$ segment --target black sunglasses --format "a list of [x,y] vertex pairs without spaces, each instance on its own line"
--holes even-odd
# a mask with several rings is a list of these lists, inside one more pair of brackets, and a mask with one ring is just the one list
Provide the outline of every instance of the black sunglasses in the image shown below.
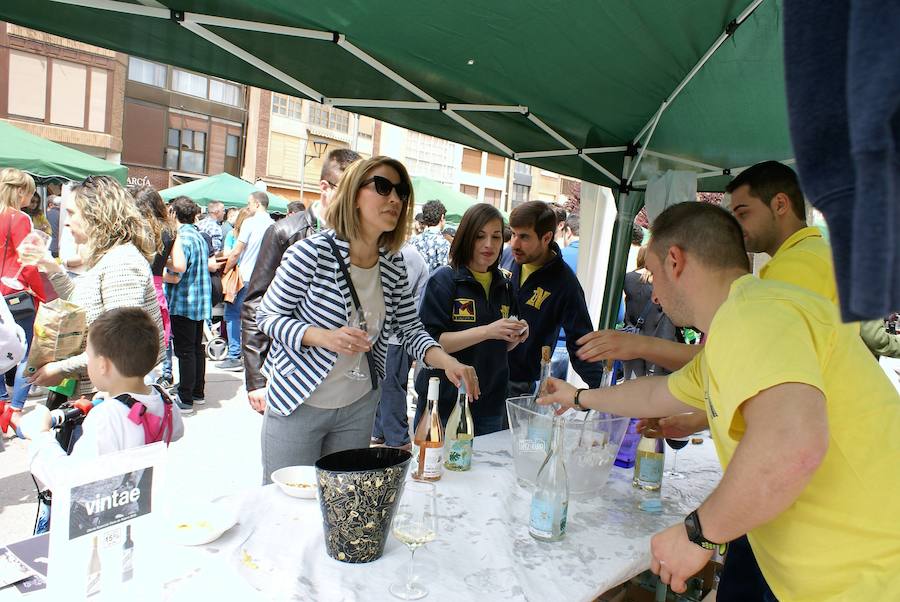
[[360,188],[374,182],[376,192],[380,195],[385,197],[389,196],[392,190],[396,191],[398,198],[404,203],[408,201],[410,197],[411,191],[409,184],[405,182],[393,183],[388,179],[384,177],[375,175],[365,180],[360,184]]

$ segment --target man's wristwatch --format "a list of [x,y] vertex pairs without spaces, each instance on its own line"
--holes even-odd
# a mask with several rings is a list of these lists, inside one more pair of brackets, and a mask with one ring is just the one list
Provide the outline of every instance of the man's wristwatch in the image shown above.
[[695,510],[685,518],[684,522],[689,540],[694,543],[705,549],[718,552],[724,555],[727,549],[727,543],[715,543],[708,540],[703,536],[702,529],[697,511]]
[[576,390],[573,403],[575,408],[581,411],[589,411],[589,408],[586,408],[580,404],[580,393],[589,390],[585,388],[581,388]]

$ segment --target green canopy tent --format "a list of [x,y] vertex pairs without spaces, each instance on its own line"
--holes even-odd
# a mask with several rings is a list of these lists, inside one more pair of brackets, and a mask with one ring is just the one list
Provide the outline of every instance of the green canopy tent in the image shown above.
[[614,231],[601,326],[611,324],[620,295],[630,223],[626,218],[636,212],[642,198],[628,193],[644,186],[639,165],[651,156],[661,167],[697,170],[700,190],[721,190],[731,173],[763,159],[789,160],[793,155],[789,138],[783,76],[781,0],[644,0],[640,2],[572,2],[567,0],[421,1],[316,3],[285,0],[7,0],[0,8],[4,20],[150,59],[343,108],[590,182],[615,188],[620,215]]
[[[255,186],[241,179],[226,173],[216,175],[203,178],[159,191],[162,198],[167,201],[179,196],[185,196],[189,197],[201,206],[206,207],[210,201],[222,201],[226,207],[246,207],[248,197],[251,193],[259,191]],[[269,199],[269,212],[276,212],[286,214],[288,201],[277,195],[267,192]]]
[[36,177],[45,179],[56,178],[79,181],[90,175],[103,175],[110,176],[125,184],[128,170],[125,166],[109,162],[31,134],[7,122],[0,121],[0,167],[15,167]]
[[[414,176],[412,180],[415,198],[417,205],[421,205],[431,200],[440,200],[447,210],[446,221],[459,224],[463,215],[467,209],[479,201],[463,193],[457,191],[439,182],[426,177]],[[508,217],[505,212],[501,210],[504,217]]]

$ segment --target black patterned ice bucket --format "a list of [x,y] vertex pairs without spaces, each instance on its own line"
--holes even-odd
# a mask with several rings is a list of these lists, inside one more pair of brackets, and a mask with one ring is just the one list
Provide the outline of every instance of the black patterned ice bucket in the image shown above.
[[363,563],[375,560],[382,555],[393,516],[402,491],[407,469],[412,456],[408,451],[383,447],[374,447],[337,452],[322,457],[315,464],[327,553],[336,560],[351,563]]

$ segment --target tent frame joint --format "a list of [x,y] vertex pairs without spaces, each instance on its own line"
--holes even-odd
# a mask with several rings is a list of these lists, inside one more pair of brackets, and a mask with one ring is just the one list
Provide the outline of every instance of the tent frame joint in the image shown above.
[[331,32],[332,36],[332,42],[335,44],[340,44],[341,39],[341,35],[340,32],[334,31]]
[[729,37],[733,35],[743,21],[739,21],[736,19],[732,19],[727,25],[725,29],[725,34]]
[[447,111],[448,109],[448,103],[444,102],[439,102],[439,109],[442,113]]
[[627,144],[624,154],[627,157],[634,157],[638,154],[638,150],[641,145],[640,142],[632,142]]
[[177,23],[183,23],[185,20],[185,11],[172,9],[170,11],[170,20]]
[[722,170],[722,175],[726,176],[730,176],[732,172],[730,168],[726,168]]

